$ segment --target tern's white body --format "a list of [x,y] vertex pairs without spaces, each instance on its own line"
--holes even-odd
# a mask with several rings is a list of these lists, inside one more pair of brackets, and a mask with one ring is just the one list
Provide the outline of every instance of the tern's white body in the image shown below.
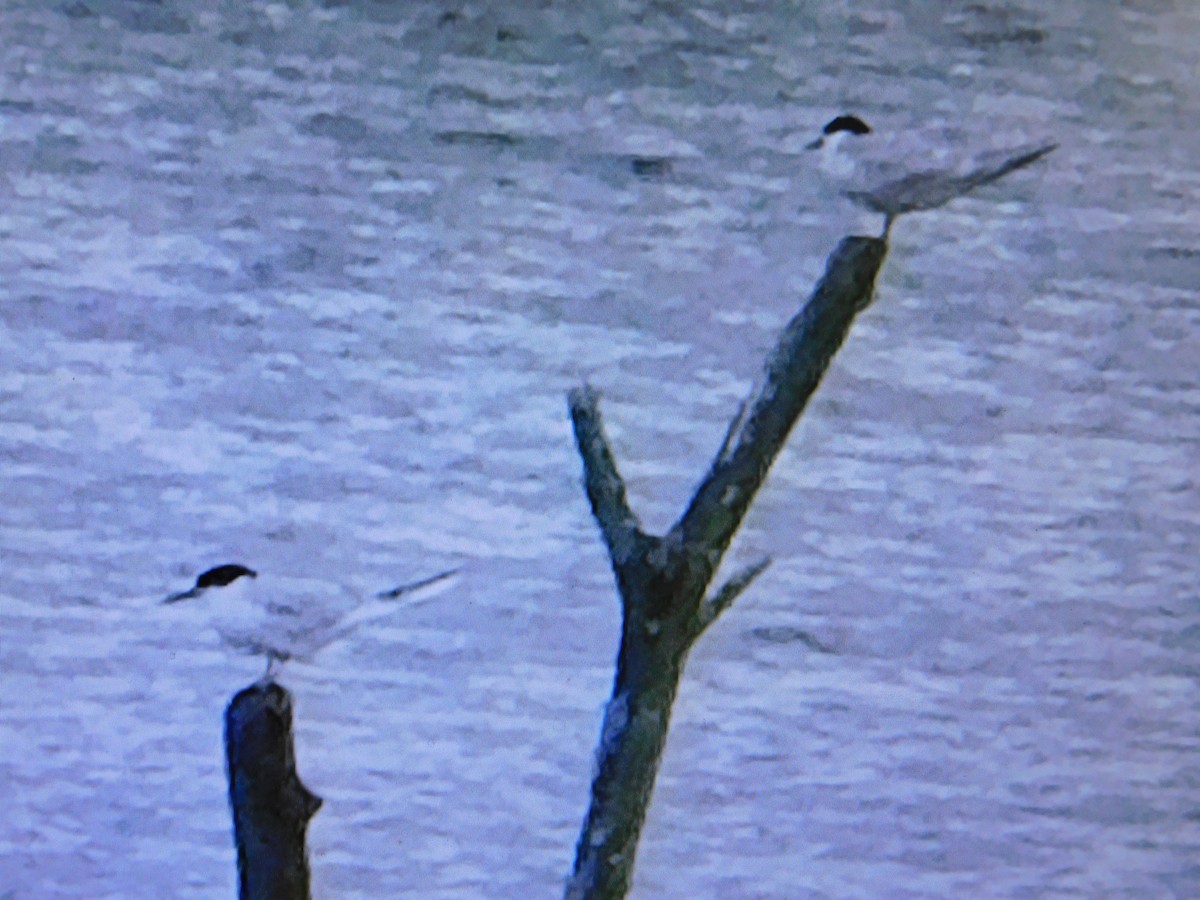
[[267,648],[263,645],[271,631],[269,605],[263,594],[260,580],[242,577],[227,586],[209,588],[197,599],[206,613],[209,621],[225,643],[248,652],[267,653]]
[[914,172],[953,172],[967,164],[966,160],[954,156],[951,135],[943,131],[922,134],[886,135],[874,131],[864,134],[843,130],[824,136],[809,146],[818,151],[817,166],[823,177],[839,190],[868,190],[882,183],[901,178]]
[[402,606],[433,596],[450,585],[456,569],[375,595],[364,595],[339,584],[312,579],[268,575],[238,577],[225,584],[200,585],[171,596],[165,602],[186,605],[218,634],[223,644],[235,651],[268,658],[268,672],[275,662],[293,659],[310,659],[321,650],[364,623],[393,613]]

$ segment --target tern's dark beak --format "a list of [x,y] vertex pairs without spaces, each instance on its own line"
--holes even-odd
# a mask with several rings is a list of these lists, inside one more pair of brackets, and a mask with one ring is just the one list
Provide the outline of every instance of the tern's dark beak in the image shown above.
[[162,601],[162,605],[173,604],[184,600],[196,598],[201,591],[194,587],[186,591],[171,594]]
[[806,150],[818,150],[823,146],[824,142],[823,136],[818,138],[804,146]]

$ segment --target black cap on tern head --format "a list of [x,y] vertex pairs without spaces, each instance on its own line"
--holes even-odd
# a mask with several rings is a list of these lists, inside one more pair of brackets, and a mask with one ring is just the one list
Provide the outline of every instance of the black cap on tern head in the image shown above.
[[825,135],[830,135],[842,131],[846,131],[858,135],[866,134],[872,131],[865,121],[855,115],[839,115],[826,124],[821,132]]
[[227,586],[241,577],[246,576],[253,578],[258,577],[256,572],[242,565],[234,563],[220,565],[209,569],[199,575],[195,585],[197,589],[201,589],[216,586]]
[[854,115],[843,114],[836,117],[827,123],[818,137],[805,147],[809,150],[816,150],[825,145],[826,139],[840,133],[846,133],[854,135],[870,134],[872,130],[865,121]]
[[208,588],[228,586],[244,576],[251,578],[256,578],[258,573],[238,563],[220,565],[206,570],[199,575],[194,586],[189,590],[172,594],[163,600],[163,604],[171,604],[198,597]]

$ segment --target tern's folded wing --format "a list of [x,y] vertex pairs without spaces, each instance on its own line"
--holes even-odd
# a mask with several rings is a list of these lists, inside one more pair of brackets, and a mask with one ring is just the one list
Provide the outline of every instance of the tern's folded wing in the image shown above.
[[1057,144],[1049,144],[1037,148],[1018,151],[999,162],[984,166],[962,175],[931,171],[913,173],[868,190],[844,192],[847,197],[865,207],[892,217],[911,212],[936,209],[980,187],[997,181],[1018,169],[1026,167],[1056,149]]

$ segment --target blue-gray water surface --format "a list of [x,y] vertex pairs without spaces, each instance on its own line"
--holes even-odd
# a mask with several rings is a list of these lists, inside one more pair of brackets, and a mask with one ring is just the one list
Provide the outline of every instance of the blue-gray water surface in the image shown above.
[[636,869],[634,897],[1179,897],[1200,895],[1200,602],[1195,568],[1200,535],[1200,213],[1200,5],[1180,1],[833,4],[259,2],[0,2],[0,109],[0,897],[231,897],[237,888],[220,741],[222,708],[263,666],[157,600],[221,561],[368,591],[461,566],[454,588],[289,666],[300,775],[326,802],[309,829],[315,897],[558,897],[571,862],[618,637],[619,609],[607,560],[582,490],[564,394],[585,381],[595,386],[635,509],[657,531],[681,512],[780,329],[804,301],[830,250],[862,217],[816,185],[804,144],[831,115],[850,108],[890,132],[931,126],[1059,141],[1044,163],[938,211],[898,222],[873,306],[861,316],[750,512],[726,568],[771,555],[775,564],[702,639],[690,657]]

